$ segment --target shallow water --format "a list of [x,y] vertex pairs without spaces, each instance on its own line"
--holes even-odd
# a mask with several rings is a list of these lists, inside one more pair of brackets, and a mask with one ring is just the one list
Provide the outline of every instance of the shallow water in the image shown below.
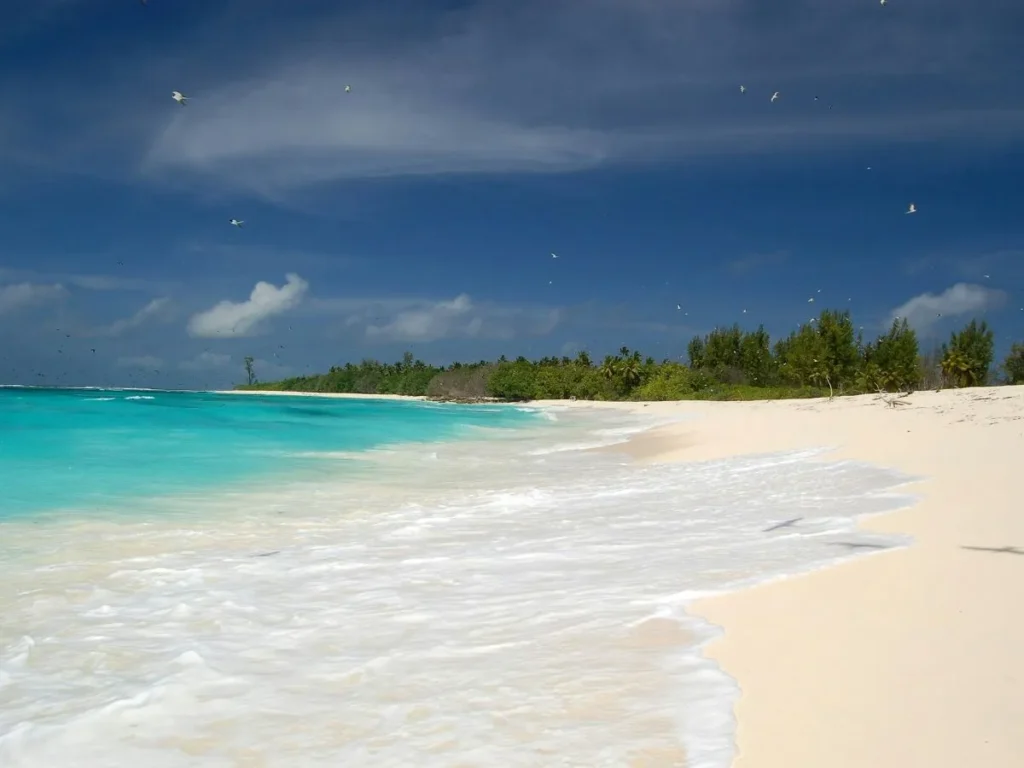
[[306,480],[252,492],[149,500],[135,517],[25,520],[0,525],[0,766],[151,766],[607,766],[683,764],[698,768],[731,764],[733,682],[700,656],[698,645],[713,633],[683,611],[692,598],[744,583],[813,568],[844,557],[906,542],[856,532],[854,517],[904,506],[909,500],[892,492],[907,477],[857,463],[820,461],[810,452],[691,464],[638,466],[612,453],[581,452],[574,447],[612,442],[649,423],[638,416],[577,410],[550,413],[559,421],[516,430],[479,430],[476,439],[373,451],[339,480]]
[[231,483],[249,483],[253,478],[288,477],[323,469],[303,459],[307,453],[355,453],[388,444],[450,439],[475,426],[500,427],[532,422],[536,416],[516,408],[481,408],[387,400],[314,398],[139,390],[0,388],[0,518],[61,507],[88,508],[119,508],[126,497],[194,492]]

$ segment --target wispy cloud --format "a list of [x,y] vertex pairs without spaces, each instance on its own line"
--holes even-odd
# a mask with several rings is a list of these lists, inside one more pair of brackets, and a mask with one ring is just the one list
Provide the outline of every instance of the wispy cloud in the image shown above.
[[[768,9],[753,0],[519,0],[476,0],[429,14],[405,2],[349,6],[328,16],[301,13],[268,27],[236,23],[252,6],[269,7],[256,1],[238,4],[189,41],[189,58],[139,53],[138,78],[125,78],[122,62],[109,61],[91,78],[111,83],[115,64],[124,94],[130,93],[132,114],[97,115],[91,98],[60,93],[61,114],[83,139],[65,135],[59,146],[107,168],[130,147],[151,179],[174,183],[197,177],[268,196],[323,182],[355,178],[464,173],[550,173],[719,152],[747,153],[884,138],[911,141],[961,135],[1013,136],[1024,126],[1016,64],[1015,6],[989,1],[980,7],[947,0],[890,4],[785,0]],[[177,108],[168,98],[172,86],[192,97],[188,108]],[[137,93],[153,89],[152,105],[139,110]],[[948,88],[971,82],[957,91],[955,107],[948,100]],[[239,44],[226,51],[222,40],[230,32]],[[36,132],[23,128],[19,135],[30,144]],[[783,92],[778,104],[767,102],[774,89]]]
[[728,271],[737,276],[743,276],[755,271],[769,267],[782,265],[788,260],[789,254],[783,251],[748,254],[727,263]]
[[924,293],[914,297],[892,310],[889,319],[889,323],[894,318],[906,318],[909,324],[917,330],[923,332],[928,330],[936,324],[944,317],[960,317],[997,308],[1003,304],[1007,297],[1005,292],[979,285],[963,283],[958,283],[939,294]]
[[4,286],[0,286],[0,314],[11,313],[35,305],[61,300],[69,294],[67,290],[62,284],[35,284],[26,282]]
[[452,299],[398,298],[349,298],[315,299],[310,302],[310,309],[315,312],[334,314],[345,318],[344,324],[347,329],[361,330],[368,339],[383,341],[412,341],[427,342],[450,338],[477,338],[506,339],[524,335],[537,336],[547,334],[557,326],[561,316],[560,309],[548,307],[505,305],[492,302],[476,302],[466,294],[461,294]]
[[903,262],[904,271],[910,276],[916,276],[933,272],[939,270],[953,277],[963,280],[992,280],[997,286],[1008,277],[1012,280],[1018,280],[1023,276],[1024,250],[1012,248],[999,249],[970,252],[939,252],[912,258]]
[[266,320],[294,309],[301,303],[310,285],[297,274],[289,273],[286,277],[286,283],[280,287],[264,281],[258,282],[253,289],[248,300],[242,302],[222,301],[209,309],[191,316],[187,326],[188,333],[193,337],[210,338],[227,336],[242,337],[256,334]]
[[180,362],[178,366],[180,369],[188,371],[213,371],[221,369],[230,364],[232,359],[230,355],[226,354],[204,351],[193,358]]
[[167,282],[104,274],[88,274],[61,272],[41,272],[36,270],[0,267],[0,280],[45,281],[54,281],[86,290],[103,292],[126,291],[143,291],[166,290],[172,286]]
[[94,329],[86,334],[93,336],[108,336],[113,337],[120,336],[129,331],[151,322],[168,322],[174,318],[176,310],[170,298],[162,297],[152,300],[130,317],[117,320],[109,325]]

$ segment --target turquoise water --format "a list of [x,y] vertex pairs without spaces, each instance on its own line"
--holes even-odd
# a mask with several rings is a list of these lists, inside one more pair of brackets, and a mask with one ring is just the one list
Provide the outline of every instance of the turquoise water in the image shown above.
[[364,451],[387,444],[455,439],[476,427],[510,427],[534,422],[536,414],[509,407],[454,406],[402,401],[274,396],[239,396],[187,392],[0,388],[0,518],[51,509],[85,511],[122,506],[134,498],[189,492],[245,481],[267,481],[324,463],[309,454]]

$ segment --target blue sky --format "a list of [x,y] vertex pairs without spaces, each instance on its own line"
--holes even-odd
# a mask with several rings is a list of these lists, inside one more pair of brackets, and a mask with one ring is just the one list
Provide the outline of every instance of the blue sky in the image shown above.
[[[0,45],[0,382],[219,387],[240,379],[242,356],[252,354],[264,379],[370,357],[395,360],[406,348],[428,361],[589,351],[598,357],[625,344],[661,358],[681,356],[691,335],[736,322],[782,335],[824,307],[848,308],[872,336],[895,314],[908,315],[929,346],[975,315],[995,326],[1000,352],[1024,336],[1024,88],[1019,77],[1024,5],[1014,0],[797,1],[717,0],[357,0],[353,2],[228,0],[37,0],[5,13]],[[189,97],[184,107],[170,97],[175,89]]]

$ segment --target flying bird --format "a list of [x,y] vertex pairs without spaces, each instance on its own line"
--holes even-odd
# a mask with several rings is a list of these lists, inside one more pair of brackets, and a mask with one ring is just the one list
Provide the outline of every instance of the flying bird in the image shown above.
[[746,91],[746,89],[744,85],[740,85],[739,88],[739,89],[741,93],[745,93]]
[[814,297],[812,297],[808,299],[808,303],[813,303],[814,301]]
[[781,92],[775,91],[771,97],[770,101],[773,103],[779,98]]
[[344,88],[344,91],[347,93],[351,91],[351,86],[347,84],[346,84]]
[[553,253],[550,254],[553,259],[557,259],[558,258],[557,254]]
[[881,6],[885,6],[887,4],[887,0],[880,0],[880,4]]
[[176,91],[172,91],[172,98],[180,104],[184,106],[187,101],[187,97],[180,92],[175,90]]
[[240,220],[232,218],[230,221],[230,224],[236,227],[241,228],[244,223],[244,220]]
[[914,203],[910,203],[908,210],[904,213],[908,214],[912,214],[918,212]]

